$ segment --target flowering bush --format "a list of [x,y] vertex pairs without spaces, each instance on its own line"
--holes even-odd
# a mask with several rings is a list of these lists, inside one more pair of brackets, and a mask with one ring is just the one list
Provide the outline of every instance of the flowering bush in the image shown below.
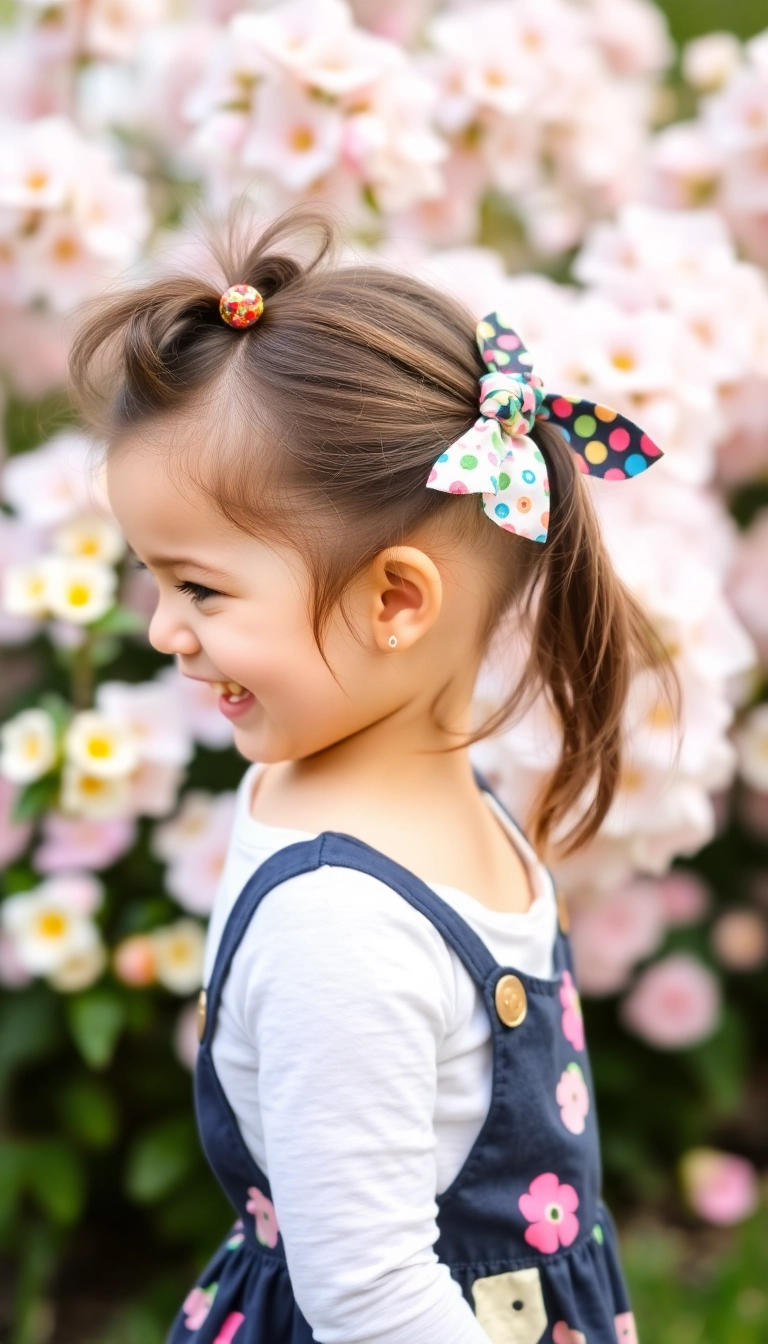
[[[622,787],[596,841],[555,873],[571,909],[572,935],[596,1079],[610,1193],[619,1207],[726,1226],[751,1217],[761,1200],[756,1170],[767,1162],[759,1029],[768,951],[768,623],[764,578],[768,556],[768,258],[765,185],[768,139],[768,32],[743,43],[727,32],[701,36],[682,51],[680,80],[665,18],[650,0],[278,0],[137,0],[133,4],[18,1],[0,48],[0,373],[8,450],[0,482],[0,861],[4,868],[0,929],[0,1076],[6,1120],[0,1138],[0,1244],[21,1249],[29,1283],[64,1227],[126,1229],[127,1245],[176,1246],[181,1269],[153,1282],[160,1306],[135,1327],[142,1342],[161,1337],[191,1267],[208,1253],[229,1217],[197,1150],[189,1091],[205,925],[221,872],[242,763],[208,685],[183,679],[146,644],[153,582],[131,566],[100,481],[100,449],[74,426],[64,389],[67,322],[78,303],[168,247],[197,249],[186,228],[189,207],[200,201],[215,214],[242,190],[270,210],[302,197],[330,200],[344,214],[353,246],[452,290],[478,315],[502,307],[522,334],[547,389],[607,403],[641,421],[666,454],[651,476],[619,491],[589,482],[615,566],[646,607],[676,666],[683,701],[679,726],[645,675],[632,684]],[[522,817],[558,751],[551,712],[541,699],[501,735],[476,747],[476,762]],[[589,1097],[575,1064],[557,1086],[563,1123],[576,1134],[584,1127]],[[512,636],[502,631],[478,685],[478,714],[496,705]],[[584,1043],[581,1001],[571,981],[563,989],[563,1029],[576,1050]],[[549,1237],[536,1181],[525,1197],[532,1239]],[[211,1307],[198,1293],[184,1304],[193,1330]],[[559,1189],[565,1220],[577,1221],[567,1185]]]

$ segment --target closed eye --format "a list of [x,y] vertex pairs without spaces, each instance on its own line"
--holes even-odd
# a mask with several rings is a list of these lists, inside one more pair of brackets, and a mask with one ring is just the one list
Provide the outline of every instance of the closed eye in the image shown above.
[[184,582],[174,585],[178,591],[189,594],[196,603],[202,602],[207,598],[220,595],[217,591],[190,581],[184,581]]
[[[200,584],[195,583],[191,581],[184,581],[173,586],[179,591],[188,594],[195,603],[201,603],[207,598],[220,595],[218,591]],[[132,565],[135,569],[144,570],[148,569],[147,565],[136,558],[132,558]]]

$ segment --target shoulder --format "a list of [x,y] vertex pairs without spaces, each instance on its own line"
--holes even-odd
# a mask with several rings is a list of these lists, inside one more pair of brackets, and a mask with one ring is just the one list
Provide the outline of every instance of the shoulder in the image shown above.
[[345,1001],[364,1000],[369,1004],[404,995],[443,1022],[451,1017],[455,1006],[455,974],[452,953],[431,922],[384,882],[372,875],[340,866],[325,865],[279,883],[264,897],[233,958],[230,979],[241,987],[248,1017],[269,996],[294,992],[302,996],[309,983],[318,1002],[341,996]]

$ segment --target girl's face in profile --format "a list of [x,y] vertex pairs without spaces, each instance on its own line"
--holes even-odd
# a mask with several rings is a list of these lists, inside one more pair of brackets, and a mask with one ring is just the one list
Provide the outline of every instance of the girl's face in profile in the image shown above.
[[152,453],[124,444],[108,459],[107,486],[113,511],[138,560],[146,564],[158,586],[158,601],[149,629],[149,641],[159,652],[174,656],[183,675],[212,683],[235,683],[249,693],[230,707],[237,749],[248,759],[265,762],[298,758],[320,750],[367,725],[379,713],[369,671],[377,649],[353,639],[343,620],[331,620],[324,648],[337,680],[326,665],[314,640],[308,610],[308,576],[297,551],[251,538],[222,517],[201,491],[186,481],[181,489],[167,468],[162,452]]
[[[399,600],[369,571],[348,589],[347,609],[355,634],[337,608],[324,634],[325,662],[315,641],[310,621],[310,583],[307,569],[297,549],[253,538],[229,522],[188,476],[169,471],[159,435],[153,435],[153,450],[125,440],[108,459],[107,488],[113,511],[136,557],[148,567],[158,586],[158,602],[149,629],[149,641],[159,652],[174,656],[183,675],[212,683],[234,683],[249,694],[223,705],[233,724],[236,747],[247,760],[265,762],[300,759],[323,750],[388,718],[431,693],[430,678],[437,674],[444,685],[471,612],[477,610],[477,597],[464,582],[455,616],[426,639],[419,637],[410,658],[390,657],[377,613]],[[411,613],[429,631],[441,609],[438,599],[436,613]],[[436,573],[434,563],[420,552],[411,551]]]

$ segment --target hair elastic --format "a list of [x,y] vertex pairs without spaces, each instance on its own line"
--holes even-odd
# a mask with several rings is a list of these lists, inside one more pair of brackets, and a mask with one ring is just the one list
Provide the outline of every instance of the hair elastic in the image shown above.
[[264,301],[258,290],[248,284],[237,284],[230,287],[221,295],[219,309],[222,319],[229,325],[237,329],[244,329],[254,324],[264,312]]

